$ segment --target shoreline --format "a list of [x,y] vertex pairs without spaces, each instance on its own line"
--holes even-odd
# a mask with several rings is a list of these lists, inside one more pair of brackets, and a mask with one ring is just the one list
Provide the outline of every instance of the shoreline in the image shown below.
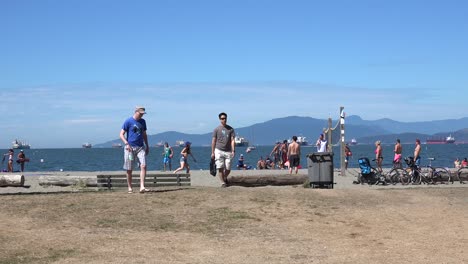
[[[67,193],[86,192],[88,191],[95,192],[99,191],[97,187],[63,186],[43,186],[39,185],[39,176],[69,176],[87,178],[97,178],[97,175],[124,175],[126,171],[69,171],[65,172],[47,171],[42,172],[23,172],[25,180],[24,187],[0,187],[0,195],[5,194],[36,194],[59,193]],[[334,189],[355,189],[357,190],[365,188],[382,189],[397,189],[420,188],[443,188],[468,187],[468,184],[460,184],[458,181],[453,184],[446,184],[428,185],[424,184],[418,185],[403,185],[399,184],[382,186],[382,185],[373,186],[357,184],[353,184],[360,170],[356,168],[349,168],[346,173],[346,176],[341,176],[338,170],[334,170]],[[218,176],[214,177],[209,174],[209,170],[193,170],[190,172],[191,182],[191,186],[186,188],[220,188],[220,183]],[[288,170],[232,170],[230,176],[266,176],[285,175],[289,174]],[[173,172],[153,171],[148,171],[146,175],[153,174],[166,174]],[[297,175],[308,176],[308,169],[300,169]],[[264,186],[275,188],[287,188],[296,187],[299,185],[291,185],[287,186]],[[155,190],[161,190],[174,188],[174,186],[169,187],[156,187]],[[230,188],[260,188],[258,187],[251,187],[231,186]],[[133,172],[134,177],[139,177],[139,170]]]

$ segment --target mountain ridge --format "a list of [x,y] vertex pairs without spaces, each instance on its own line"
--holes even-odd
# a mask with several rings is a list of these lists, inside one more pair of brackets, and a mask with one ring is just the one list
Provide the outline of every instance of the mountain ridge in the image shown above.
[[[455,137],[458,142],[463,141],[468,142],[468,117],[457,119],[453,119],[429,121],[402,122],[386,118],[375,120],[364,120],[356,114],[345,118],[345,135],[348,142],[354,137],[360,143],[370,144],[376,140],[380,140],[384,143],[393,143],[397,137],[404,143],[414,142],[415,138],[420,138],[422,142],[431,137],[444,137],[451,135]],[[235,128],[236,134],[249,140],[251,144],[258,145],[272,145],[277,141],[288,139],[294,135],[306,137],[310,143],[314,143],[318,136],[328,125],[328,120],[301,116],[288,116],[273,119],[245,127]],[[209,146],[211,143],[211,132],[200,134],[190,134],[174,131],[167,131],[147,136],[150,146],[154,146],[159,142],[169,142],[170,145],[174,145],[176,140],[181,140],[190,141],[195,146]],[[332,120],[332,127],[336,127],[332,135],[334,142],[338,140],[340,135],[339,127],[336,120]],[[95,147],[111,147],[113,143],[120,143],[119,138],[95,145]]]

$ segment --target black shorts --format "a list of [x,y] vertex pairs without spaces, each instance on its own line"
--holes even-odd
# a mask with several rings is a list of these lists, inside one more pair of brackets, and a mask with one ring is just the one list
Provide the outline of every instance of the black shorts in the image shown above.
[[299,155],[290,155],[289,157],[290,167],[298,167],[300,164],[300,159]]

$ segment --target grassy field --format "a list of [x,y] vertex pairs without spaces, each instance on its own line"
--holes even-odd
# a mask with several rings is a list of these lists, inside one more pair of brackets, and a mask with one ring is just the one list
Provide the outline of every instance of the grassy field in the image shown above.
[[37,195],[0,195],[0,263],[468,263],[468,201],[467,188],[372,189],[364,185],[360,190],[315,190],[299,187],[225,188],[193,188],[170,190],[161,190],[145,194],[120,192],[76,193]]

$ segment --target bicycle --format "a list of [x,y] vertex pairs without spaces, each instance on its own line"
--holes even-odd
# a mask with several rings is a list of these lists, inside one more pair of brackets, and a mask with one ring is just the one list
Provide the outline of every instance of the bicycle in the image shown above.
[[413,157],[409,157],[404,159],[408,165],[409,170],[407,170],[409,177],[404,179],[405,184],[409,184],[410,182],[413,184],[422,184],[420,183],[429,184],[435,184],[439,181],[442,183],[447,184],[452,181],[452,177],[450,172],[446,168],[440,167],[433,167],[432,162],[436,158],[428,158],[429,162],[429,165],[422,167],[415,165]]
[[[455,175],[457,176],[457,177],[460,184],[465,184],[465,181],[464,183],[463,179],[468,180],[468,167],[460,167]],[[452,183],[453,183],[455,179],[452,178]]]
[[[398,183],[402,183],[403,184],[404,179],[406,179],[409,177],[407,173],[402,167],[401,162],[397,161],[393,161],[393,166],[391,170],[387,173],[381,172],[378,173],[384,177],[386,183],[389,183],[394,185]],[[373,159],[374,163],[377,159]]]

